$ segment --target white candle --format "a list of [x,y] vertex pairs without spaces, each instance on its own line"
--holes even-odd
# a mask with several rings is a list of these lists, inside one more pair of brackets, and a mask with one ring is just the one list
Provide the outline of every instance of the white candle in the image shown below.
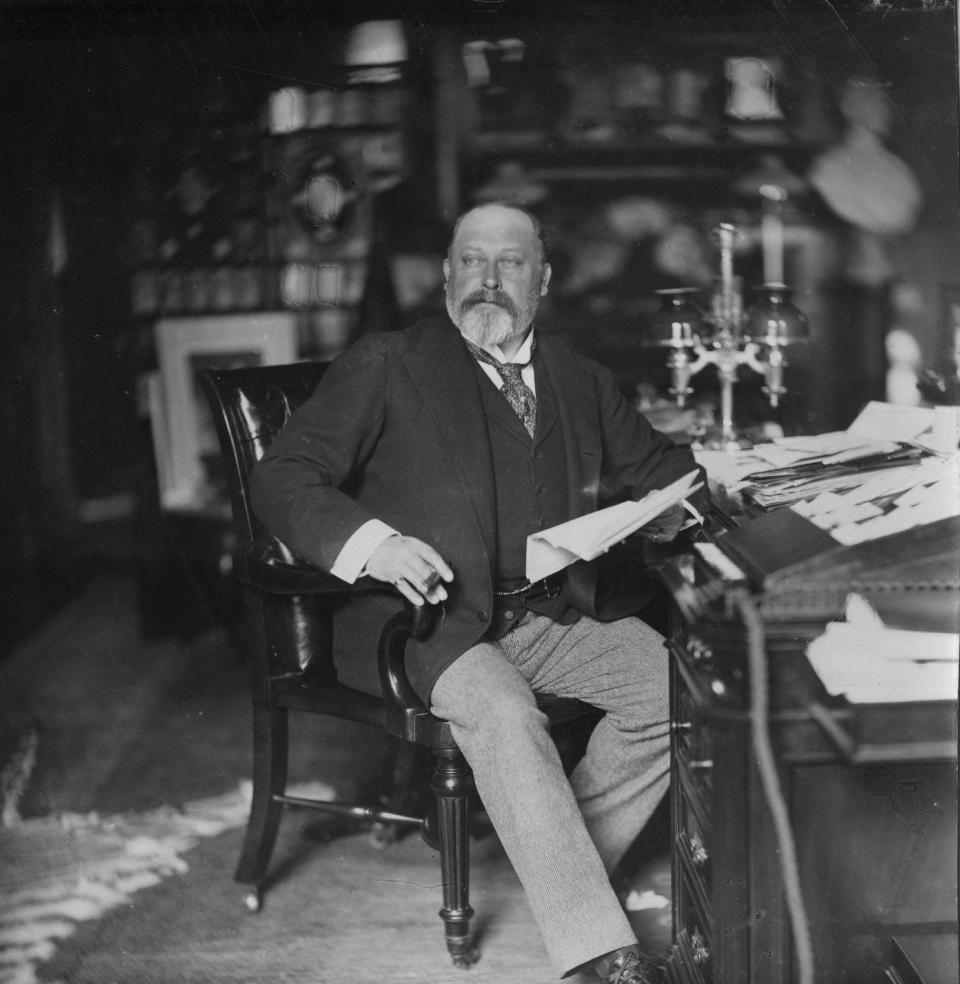
[[767,211],[762,217],[761,230],[761,237],[763,253],[763,261],[764,279],[767,284],[784,282],[783,255],[783,224],[780,216]]
[[733,329],[732,321],[734,317],[734,302],[735,284],[733,272],[733,251],[735,228],[732,224],[723,223],[718,228],[720,251],[721,273],[720,296],[720,308],[719,315],[726,324],[727,328]]
[[761,240],[763,259],[764,282],[769,283],[784,283],[784,230],[781,212],[782,203],[786,196],[785,190],[776,185],[765,185],[760,188],[760,193],[764,200],[761,224]]
[[719,228],[721,260],[721,287],[725,295],[730,291],[733,280],[733,226],[723,223]]

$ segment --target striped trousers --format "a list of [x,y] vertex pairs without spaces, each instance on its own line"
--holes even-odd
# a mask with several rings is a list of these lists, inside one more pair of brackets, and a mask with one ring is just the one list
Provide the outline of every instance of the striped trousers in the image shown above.
[[[602,624],[584,615],[570,626],[530,612],[504,638],[474,645],[443,672],[433,689],[431,711],[450,722],[452,733],[472,768],[479,795],[523,887],[554,967],[560,976],[606,952],[637,941],[608,878],[665,793],[669,782],[669,721],[667,652],[661,635],[635,617]],[[544,714],[536,708],[535,693],[578,698],[606,712],[590,737],[585,756],[567,779]]]

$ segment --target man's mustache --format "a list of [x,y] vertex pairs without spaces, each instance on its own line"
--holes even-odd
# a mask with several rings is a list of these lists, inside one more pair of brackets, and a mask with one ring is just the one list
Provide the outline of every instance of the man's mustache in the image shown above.
[[516,317],[518,313],[516,306],[510,297],[504,292],[497,290],[486,290],[480,289],[465,297],[461,303],[460,310],[465,311],[482,303],[488,303],[500,306],[507,310],[512,316]]

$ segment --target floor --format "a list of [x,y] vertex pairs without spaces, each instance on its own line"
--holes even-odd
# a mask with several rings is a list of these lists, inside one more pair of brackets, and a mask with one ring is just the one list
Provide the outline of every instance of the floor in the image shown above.
[[[214,619],[191,619],[188,639],[166,634],[146,639],[140,586],[132,571],[120,564],[100,571],[89,569],[68,600],[0,662],[0,754],[7,760],[24,738],[34,736],[35,763],[19,789],[5,792],[23,818],[69,813],[134,814],[228,793],[249,775],[250,747],[246,666]],[[386,769],[391,749],[369,730],[349,723],[321,721],[306,715],[291,760],[291,779],[295,782],[323,781],[342,791],[372,788]],[[624,887],[632,892],[631,920],[643,945],[659,953],[669,944],[669,860],[665,810],[659,811],[638,849]]]

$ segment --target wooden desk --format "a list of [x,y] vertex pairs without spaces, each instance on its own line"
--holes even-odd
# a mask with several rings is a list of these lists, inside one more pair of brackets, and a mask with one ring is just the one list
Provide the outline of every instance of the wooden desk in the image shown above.
[[[806,644],[824,631],[823,623],[784,618],[763,610],[770,689],[770,728],[780,781],[796,842],[801,886],[811,927],[816,984],[885,984],[902,979],[889,975],[898,955],[892,937],[931,942],[941,951],[957,953],[957,834],[956,705],[950,702],[856,706],[828,697],[805,656]],[[798,980],[773,824],[751,748],[749,679],[745,629],[721,597],[697,618],[674,616],[670,635],[672,704],[672,815],[675,943],[668,962],[667,980],[673,984],[790,984]],[[955,984],[960,975],[948,968],[945,978],[923,979],[924,984]]]

